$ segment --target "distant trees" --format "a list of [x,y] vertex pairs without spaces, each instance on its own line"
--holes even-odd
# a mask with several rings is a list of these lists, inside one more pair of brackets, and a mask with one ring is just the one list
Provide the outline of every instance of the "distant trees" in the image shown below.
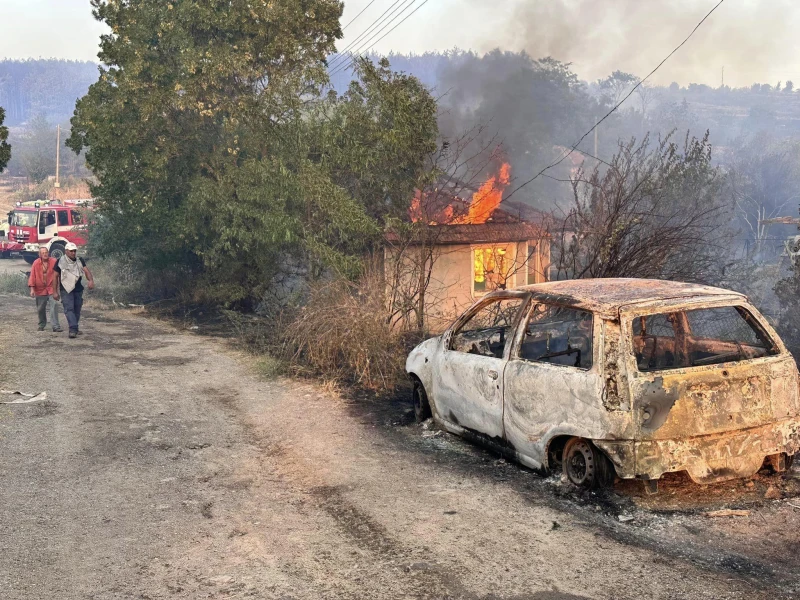
[[11,147],[7,141],[9,133],[8,128],[4,126],[5,110],[0,106],[0,173],[5,169],[11,158]]
[[56,148],[57,138],[55,125],[50,125],[44,115],[40,114],[33,118],[18,139],[18,150],[20,164],[25,174],[32,183],[39,184],[48,177],[55,174],[56,158]]
[[[770,233],[774,238],[781,226],[788,235],[787,226],[772,225],[770,229],[762,222],[766,219],[784,216],[791,213],[800,199],[800,143],[796,140],[782,140],[766,133],[737,139],[730,149],[730,156],[726,166],[729,193],[735,204],[737,225],[743,238],[750,242],[751,254],[758,259],[765,259],[759,254],[767,248],[762,247]],[[770,250],[770,256],[775,253]]]
[[606,96],[609,104],[612,106],[617,104],[636,84],[640,79],[633,74],[617,70],[604,79],[598,80],[598,84],[600,88]]
[[92,82],[96,79],[98,66],[92,62],[72,61],[52,59],[40,59],[18,60],[5,59],[0,61],[0,106],[6,107],[8,124],[14,126],[21,125],[40,113],[52,122],[60,122],[69,117],[74,109],[75,100],[85,94]]

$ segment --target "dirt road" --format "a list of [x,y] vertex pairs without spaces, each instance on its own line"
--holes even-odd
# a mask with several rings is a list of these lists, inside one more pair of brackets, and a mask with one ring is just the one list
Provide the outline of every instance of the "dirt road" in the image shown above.
[[[246,360],[224,343],[123,312],[87,311],[81,339],[35,330],[35,315],[28,299],[0,294],[0,388],[47,393],[47,401],[0,407],[0,597],[11,599],[246,598],[431,598],[564,600],[586,598],[788,598],[800,592],[797,549],[800,501],[757,501],[748,517],[710,520],[698,510],[644,509],[645,501],[626,487],[601,495],[575,492],[556,478],[545,479],[450,436],[412,423],[408,405],[340,400],[312,384],[285,380],[261,382],[251,374]],[[730,487],[708,492],[702,502],[727,504]],[[754,484],[759,500],[765,485],[792,482],[765,479]],[[680,487],[663,491],[666,504],[682,493]]]

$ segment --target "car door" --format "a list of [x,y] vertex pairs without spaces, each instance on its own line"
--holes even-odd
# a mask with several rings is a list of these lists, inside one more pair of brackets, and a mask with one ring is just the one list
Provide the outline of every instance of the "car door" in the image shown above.
[[38,241],[43,242],[48,240],[57,235],[58,229],[55,210],[44,210],[39,212],[38,235]]
[[494,437],[503,438],[503,373],[520,314],[528,296],[518,294],[505,296],[488,298],[465,315],[445,337],[444,346],[434,373],[434,401],[439,415],[450,423]]
[[538,303],[534,300],[525,318],[505,371],[504,382],[504,427],[506,438],[517,451],[539,463],[543,463],[545,445],[554,431],[568,429],[572,431],[590,431],[594,423],[602,422],[601,399],[603,387],[595,341],[600,323],[596,323],[592,313],[574,308]]

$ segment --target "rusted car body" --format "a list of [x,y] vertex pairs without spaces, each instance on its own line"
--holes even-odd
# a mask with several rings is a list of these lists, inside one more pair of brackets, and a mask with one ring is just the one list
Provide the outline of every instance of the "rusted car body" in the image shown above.
[[554,469],[561,466],[575,484],[602,485],[601,463],[608,465],[610,476],[656,481],[665,472],[686,471],[695,482],[706,483],[753,476],[766,461],[782,471],[800,449],[800,406],[797,365],[772,327],[743,295],[719,288],[667,281],[624,279],[556,281],[490,293],[478,301],[441,336],[423,342],[410,353],[405,367],[415,383],[415,411],[423,418],[429,410],[436,422],[447,431],[486,442],[533,468]]

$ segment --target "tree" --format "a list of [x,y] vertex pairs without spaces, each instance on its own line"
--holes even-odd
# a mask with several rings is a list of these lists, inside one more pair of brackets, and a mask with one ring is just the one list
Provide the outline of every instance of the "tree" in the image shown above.
[[31,182],[38,184],[45,180],[48,176],[54,175],[56,163],[55,159],[57,139],[56,130],[47,120],[44,115],[40,114],[33,118],[26,128],[19,141],[19,152],[20,162],[24,172]]
[[9,131],[8,133],[8,128],[3,125],[5,117],[5,110],[0,106],[0,173],[4,170],[11,158],[11,147],[7,142]]
[[783,90],[785,92],[790,93],[792,92],[794,88],[794,84],[791,80],[787,80]]
[[574,202],[566,216],[553,215],[561,224],[561,230],[555,237],[554,263],[561,278],[634,277],[670,279],[686,281],[713,281],[724,261],[720,260],[729,236],[724,225],[730,213],[722,192],[723,177],[711,163],[711,149],[707,134],[701,139],[687,137],[682,149],[668,137],[652,149],[647,136],[640,144],[633,140],[621,145],[604,172],[598,167],[588,174],[581,171],[572,179]]
[[[86,159],[98,180],[93,189],[104,224],[98,247],[100,254],[136,254],[139,265],[152,269],[179,269],[203,299],[253,307],[285,270],[305,274],[331,268],[352,277],[359,271],[363,252],[380,234],[380,205],[399,178],[415,179],[420,165],[411,158],[436,136],[435,103],[414,78],[392,75],[385,66],[374,68],[361,63],[361,82],[343,98],[320,92],[327,79],[325,61],[341,34],[339,20],[342,8],[337,0],[278,0],[268,3],[218,0],[202,3],[133,0],[125,3],[93,0],[94,14],[112,30],[102,38],[100,79],[77,104],[68,145],[77,152],[86,149]],[[366,189],[347,185],[359,174],[373,172]]]
[[634,74],[616,70],[606,78],[598,81],[599,86],[603,91],[608,103],[612,106],[617,104],[636,84],[639,80]]

